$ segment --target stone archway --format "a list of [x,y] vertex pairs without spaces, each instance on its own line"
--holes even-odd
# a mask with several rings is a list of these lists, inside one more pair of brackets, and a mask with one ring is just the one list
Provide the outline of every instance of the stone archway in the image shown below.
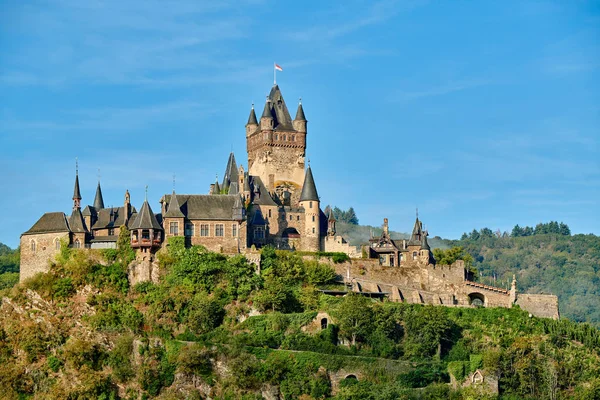
[[475,307],[486,307],[487,305],[487,301],[485,295],[481,293],[477,292],[473,292],[468,295],[469,299],[469,304]]

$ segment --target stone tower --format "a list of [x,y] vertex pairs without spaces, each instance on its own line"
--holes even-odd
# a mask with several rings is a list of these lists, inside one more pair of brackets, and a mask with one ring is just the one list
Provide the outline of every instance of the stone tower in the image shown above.
[[299,205],[305,210],[305,228],[301,237],[302,243],[302,249],[306,251],[320,251],[320,203],[316,187],[310,165],[306,172],[305,178],[300,197]]
[[271,194],[282,190],[291,191],[291,204],[297,204],[301,186],[304,180],[305,169],[306,129],[307,122],[301,104],[299,105],[296,119],[292,120],[278,85],[274,85],[267,97],[264,109],[259,122],[256,118],[253,107],[250,113],[246,129],[248,160],[248,173],[252,176],[258,176]]

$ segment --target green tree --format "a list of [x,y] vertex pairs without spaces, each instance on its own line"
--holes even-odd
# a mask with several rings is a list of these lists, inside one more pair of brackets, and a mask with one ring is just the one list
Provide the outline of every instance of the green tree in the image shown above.
[[373,313],[371,306],[371,302],[367,297],[351,293],[345,296],[337,311],[340,331],[340,334],[347,339],[350,340],[352,345],[356,345],[357,341],[364,341],[372,329]]

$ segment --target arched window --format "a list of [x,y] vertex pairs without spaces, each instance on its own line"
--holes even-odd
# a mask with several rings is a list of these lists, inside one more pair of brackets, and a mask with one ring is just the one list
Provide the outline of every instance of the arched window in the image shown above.
[[321,329],[323,330],[327,329],[328,323],[328,322],[327,318],[322,318],[321,321]]
[[33,240],[31,240],[31,251],[34,252],[36,251],[36,242]]
[[54,240],[55,246],[55,250],[60,250],[61,246],[60,240],[61,239],[57,238]]
[[413,252],[413,260],[417,260],[417,252],[415,252],[417,251]]
[[74,248],[80,248],[81,245],[79,239],[76,239],[74,242]]

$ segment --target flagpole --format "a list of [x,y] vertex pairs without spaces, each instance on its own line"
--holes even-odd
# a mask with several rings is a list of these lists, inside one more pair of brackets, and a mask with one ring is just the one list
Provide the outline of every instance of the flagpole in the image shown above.
[[275,62],[274,65],[274,85],[276,85],[276,71]]

